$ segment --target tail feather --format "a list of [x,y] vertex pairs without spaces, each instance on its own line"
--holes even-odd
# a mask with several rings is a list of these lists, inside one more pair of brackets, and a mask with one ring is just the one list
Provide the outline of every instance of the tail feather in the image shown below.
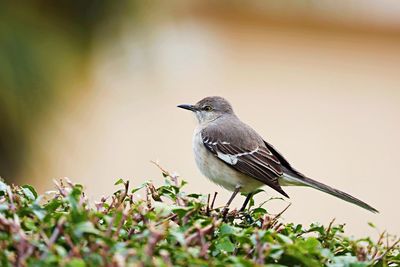
[[374,213],[379,213],[379,211],[374,208],[366,203],[342,191],[333,188],[329,186],[314,180],[310,178],[304,177],[299,178],[301,177],[286,176],[285,174],[286,182],[292,183],[294,185],[305,185],[329,194],[339,198],[343,200],[354,204],[370,211]]

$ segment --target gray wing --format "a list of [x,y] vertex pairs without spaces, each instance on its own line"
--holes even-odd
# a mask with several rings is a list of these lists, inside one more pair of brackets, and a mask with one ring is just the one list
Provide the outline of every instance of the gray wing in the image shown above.
[[[242,134],[236,131],[236,135],[234,136],[229,132],[224,133],[214,127],[208,127],[202,130],[201,135],[203,143],[207,149],[223,162],[236,170],[257,180],[269,186],[288,198],[289,197],[282,189],[278,182],[278,178],[283,175],[281,162],[279,160],[267,147],[261,137],[260,137],[248,127]],[[238,140],[237,136],[243,137]],[[253,140],[253,142],[247,141],[245,140]]]

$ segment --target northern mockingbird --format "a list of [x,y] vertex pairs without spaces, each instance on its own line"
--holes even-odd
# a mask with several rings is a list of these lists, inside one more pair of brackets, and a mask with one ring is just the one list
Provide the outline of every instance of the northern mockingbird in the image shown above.
[[346,193],[309,178],[294,169],[289,163],[272,145],[268,143],[254,130],[239,119],[235,114],[229,102],[222,97],[214,96],[205,98],[194,105],[181,104],[177,107],[193,111],[199,123],[194,132],[193,139],[193,149],[196,163],[202,174],[217,184],[233,192],[224,210],[226,213],[230,204],[238,192],[248,193],[246,199],[241,209],[243,211],[255,190],[264,185],[268,185],[286,197],[290,197],[280,187],[289,185],[300,186],[308,186],[329,194],[359,206],[377,214],[377,210],[364,202]]

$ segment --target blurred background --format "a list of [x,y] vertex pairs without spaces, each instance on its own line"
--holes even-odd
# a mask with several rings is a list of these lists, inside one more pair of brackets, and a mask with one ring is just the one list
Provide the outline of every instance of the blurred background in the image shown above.
[[[196,121],[190,113],[176,108],[177,104],[194,103],[207,95],[220,95],[230,100],[240,118],[248,123],[284,154],[297,169],[313,178],[353,194],[382,212],[376,215],[317,191],[305,188],[286,188],[293,204],[284,215],[286,220],[306,224],[316,221],[327,224],[335,217],[338,224],[346,222],[348,231],[358,237],[369,235],[377,239],[377,230],[367,226],[368,221],[374,222],[379,229],[400,235],[398,207],[399,203],[400,97],[400,2],[396,0],[296,1],[271,0],[229,1],[126,1],[32,0],[23,3],[5,0],[0,3],[0,176],[10,183],[35,185],[41,192],[53,189],[52,180],[63,176],[84,184],[92,201],[117,189],[112,184],[119,178],[129,179],[134,186],[150,179],[157,185],[164,183],[160,172],[149,160],[158,161],[166,169],[177,172],[188,182],[186,190],[207,194],[218,190],[217,204],[224,204],[231,194],[206,180],[197,170],[192,155],[191,140]],[[280,212],[288,203],[276,200],[267,205],[271,212]],[[267,187],[256,199],[258,203],[278,194]],[[235,205],[239,206],[244,199],[237,198]]]

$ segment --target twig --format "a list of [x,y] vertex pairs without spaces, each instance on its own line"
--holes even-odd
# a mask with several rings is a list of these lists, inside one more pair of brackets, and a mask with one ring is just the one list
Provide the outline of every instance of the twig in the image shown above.
[[162,202],[162,200],[155,187],[152,183],[149,183],[146,185],[151,194],[151,195],[153,199],[154,200],[160,202]]
[[383,239],[386,232],[387,231],[383,231],[380,235],[375,247],[373,248],[375,248],[374,255],[373,253],[372,258],[375,258],[377,256],[378,252],[379,252],[378,247],[382,242]]
[[146,186],[146,203],[148,208],[150,209],[151,207],[151,202],[150,197],[151,193],[149,188],[150,187]]
[[48,239],[47,247],[48,245],[48,250],[43,253],[41,257],[42,260],[46,258],[50,249],[52,249],[53,244],[55,243],[59,235],[62,230],[62,228],[66,220],[65,217],[62,217],[58,222],[56,227],[53,232],[49,240]]
[[75,243],[73,243],[71,238],[68,234],[64,234],[64,238],[67,244],[70,246],[71,250],[69,254],[75,256],[81,257],[81,255],[78,247],[73,244]]
[[213,210],[215,202],[218,192],[214,192],[213,200],[212,201],[210,209],[211,207],[211,210]]
[[166,250],[162,250],[161,249],[160,254],[163,259],[165,265],[169,267],[175,266],[172,263],[169,252]]
[[129,187],[129,180],[127,180],[124,184],[124,191],[123,195],[119,198],[119,201],[115,207],[116,208],[117,208],[122,204],[128,193]]
[[160,241],[164,238],[164,233],[157,230],[150,226],[149,228],[150,234],[147,245],[145,250],[147,255],[150,259],[154,254],[154,251],[157,244]]
[[149,161],[160,169],[164,176],[171,177],[170,173],[166,170],[158,163],[154,161]]
[[329,224],[326,232],[327,234],[328,237],[329,235],[330,231],[333,224],[335,220],[335,218],[333,218]]
[[112,201],[107,209],[108,210],[103,211],[103,214],[108,214],[113,207],[114,207],[114,203],[116,199],[114,195],[112,197]]
[[167,221],[172,220],[173,220],[179,215],[175,214],[174,214],[167,216],[165,219],[157,223],[156,226],[158,226],[162,224]]
[[283,213],[293,204],[291,203],[289,203],[280,213],[276,214],[272,220],[273,221],[273,225],[278,219],[279,218],[280,218]]
[[[149,161],[152,163],[156,166],[162,171],[163,175],[170,178],[174,183],[176,187],[180,187],[179,183],[178,182],[178,176],[170,173],[170,172],[166,170],[162,167],[161,168],[160,164],[154,161]],[[176,198],[176,204],[179,206],[184,206],[184,201],[177,193]]]
[[375,265],[377,263],[387,255],[390,251],[396,247],[396,245],[400,243],[400,238],[389,247],[387,249],[384,253],[375,259],[374,260],[372,265]]
[[[199,242],[201,242],[201,236],[207,235],[209,233],[213,230],[215,226],[214,224],[212,224],[205,226],[206,227],[200,229],[194,233],[188,236],[185,240],[185,242],[187,245],[196,244]],[[197,242],[196,240],[197,238]]]
[[126,205],[123,211],[121,220],[120,221],[115,232],[114,231],[114,236],[118,238],[118,235],[127,218],[129,214],[129,205]]
[[7,186],[6,190],[8,195],[9,195],[10,205],[11,203],[10,208],[13,211],[17,210],[16,209],[16,205],[15,207],[14,199],[10,186]]
[[110,221],[106,231],[106,234],[105,234],[107,237],[111,237],[112,228],[113,228],[116,217],[118,213],[119,212],[115,212]]
[[326,232],[326,238],[324,240],[325,243],[330,240],[330,235],[329,237],[331,229],[333,224],[335,220],[335,218],[333,218],[329,224],[327,229]]
[[210,194],[208,194],[207,198],[206,213],[208,216],[210,212],[210,205],[209,207],[210,203]]

